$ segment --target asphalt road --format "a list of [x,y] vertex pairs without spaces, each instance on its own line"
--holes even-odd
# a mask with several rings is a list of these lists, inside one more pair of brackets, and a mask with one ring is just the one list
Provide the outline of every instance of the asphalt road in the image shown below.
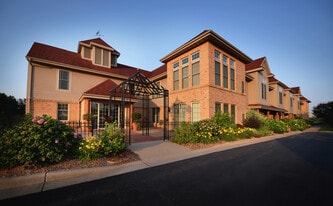
[[1,205],[118,205],[247,205],[333,205],[333,133],[301,133],[301,134],[267,142],[215,153],[160,166],[111,177],[99,180],[66,187],[39,193],[8,199],[0,202]]

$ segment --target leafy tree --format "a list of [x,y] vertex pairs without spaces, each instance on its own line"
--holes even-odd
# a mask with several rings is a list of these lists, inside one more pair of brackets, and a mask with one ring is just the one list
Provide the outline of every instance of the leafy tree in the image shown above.
[[322,119],[324,122],[325,123],[332,125],[333,125],[333,101],[331,101],[327,103],[321,103],[314,107],[313,110],[313,114],[318,118]]
[[18,99],[18,100],[13,96],[8,96],[4,93],[0,93],[0,131],[5,130],[3,129],[11,127],[19,122],[23,119],[25,112],[25,99]]

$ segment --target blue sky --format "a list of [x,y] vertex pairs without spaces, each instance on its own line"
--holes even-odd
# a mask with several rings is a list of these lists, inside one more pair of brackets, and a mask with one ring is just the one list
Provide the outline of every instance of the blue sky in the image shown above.
[[311,107],[333,100],[333,70],[331,62],[333,58],[333,0],[235,0],[231,1],[211,0],[200,1],[196,0],[170,0],[166,1],[136,0],[90,0],[59,0],[55,1],[39,0],[1,0],[0,5],[0,39],[1,43],[0,80],[0,92],[19,98],[26,98],[27,64],[25,57],[34,41],[77,52],[78,41],[94,38],[99,29],[104,40],[121,53],[119,62],[128,65],[148,70],[152,70],[161,65],[160,59],[178,47],[206,29],[211,29],[220,35],[253,59],[266,56],[271,70],[275,77],[290,87],[300,86],[302,94],[312,101]]

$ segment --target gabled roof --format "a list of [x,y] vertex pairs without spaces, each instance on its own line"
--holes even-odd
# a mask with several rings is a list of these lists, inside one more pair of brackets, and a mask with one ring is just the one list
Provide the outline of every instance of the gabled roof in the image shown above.
[[282,82],[278,80],[273,76],[269,76],[271,77],[268,77],[269,83],[272,84],[280,84],[278,85],[282,86],[283,89],[289,89],[289,87]]
[[312,102],[306,98],[307,97],[301,96],[300,99],[302,101],[304,101],[310,103]]
[[95,38],[93,39],[92,39],[80,41],[80,43],[83,43],[89,45],[92,43],[94,43],[107,47],[114,49],[112,47],[103,40],[100,38]]
[[151,77],[155,77],[164,73],[166,73],[167,69],[167,65],[165,64],[164,64],[159,67],[150,72],[150,75],[147,77],[153,78]]
[[250,63],[246,64],[245,66],[245,70],[248,71],[255,69],[257,69],[263,67],[264,63],[266,59],[266,57],[262,57],[260,58],[255,60]]
[[95,39],[91,39],[82,41],[79,42],[78,51],[80,53],[82,45],[92,46],[91,45],[93,44],[102,46],[109,49],[115,54],[118,56],[120,56],[120,53],[108,44],[103,40],[100,38],[93,38]]
[[290,88],[293,92],[295,94],[301,94],[300,87],[294,87]]
[[[30,61],[34,61],[39,63],[43,63],[52,65],[56,65],[69,68],[81,70],[86,72],[101,73],[105,75],[119,75],[124,76],[121,78],[126,78],[136,73],[139,69],[133,67],[118,63],[116,67],[106,68],[101,66],[95,65],[89,60],[81,58],[81,55],[78,53],[66,50],[51,46],[35,42],[32,46],[28,53],[25,57]],[[143,73],[148,73],[150,72],[142,70]]]
[[107,79],[107,80],[99,84],[85,92],[83,93],[85,94],[102,95],[109,96],[110,94],[111,89],[117,86],[117,84],[111,80],[109,79]]
[[209,42],[220,48],[224,51],[246,64],[252,62],[252,59],[242,52],[237,48],[223,38],[213,31],[211,30],[204,30],[204,31],[184,44],[173,51],[164,57],[160,60],[161,62],[166,63],[171,60],[182,54],[187,52],[197,47],[206,42]]

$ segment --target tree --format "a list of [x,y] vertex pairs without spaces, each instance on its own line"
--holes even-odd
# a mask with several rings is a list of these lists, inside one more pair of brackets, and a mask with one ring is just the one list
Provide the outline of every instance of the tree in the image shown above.
[[21,121],[24,116],[25,112],[25,99],[18,99],[18,100],[13,96],[8,96],[4,93],[0,93],[0,131],[4,130],[3,129],[11,127],[20,121]]
[[333,125],[333,101],[331,101],[327,103],[321,103],[313,108],[313,114],[318,118],[322,119],[324,122],[325,123],[332,125]]

